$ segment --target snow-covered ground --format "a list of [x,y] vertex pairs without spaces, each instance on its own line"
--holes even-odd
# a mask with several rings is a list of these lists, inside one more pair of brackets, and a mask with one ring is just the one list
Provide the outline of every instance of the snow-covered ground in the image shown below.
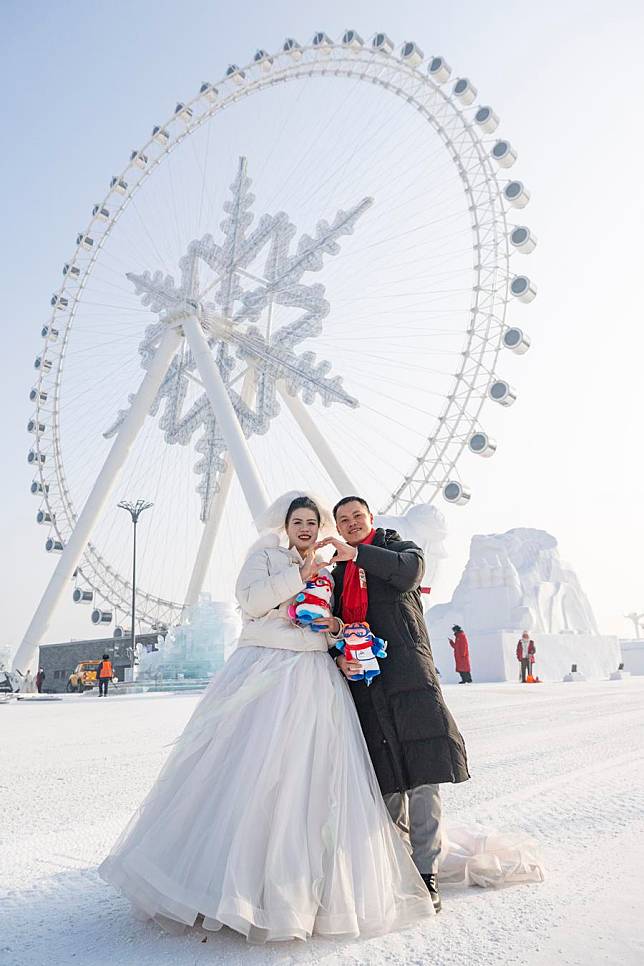
[[515,887],[496,892],[472,888],[444,889],[444,912],[434,921],[380,939],[334,943],[325,939],[255,948],[230,931],[168,937],[154,924],[142,924],[132,917],[128,903],[98,878],[95,868],[151,784],[172,742],[193,710],[199,695],[111,696],[105,701],[92,694],[36,705],[20,701],[0,708],[0,962],[6,966],[68,966],[73,963],[154,966],[215,963],[238,964],[446,964],[620,964],[644,964],[644,678],[621,681],[576,684],[446,686],[446,695],[466,738],[474,778],[461,786],[442,786],[449,822],[476,821],[499,828],[529,830],[541,844],[549,876],[544,884]]

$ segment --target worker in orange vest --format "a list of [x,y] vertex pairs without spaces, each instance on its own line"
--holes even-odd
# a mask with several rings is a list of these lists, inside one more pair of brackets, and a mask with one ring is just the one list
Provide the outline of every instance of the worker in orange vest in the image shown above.
[[102,660],[97,670],[96,674],[99,684],[99,696],[107,696],[108,692],[108,685],[113,675],[113,669],[108,653],[103,653]]

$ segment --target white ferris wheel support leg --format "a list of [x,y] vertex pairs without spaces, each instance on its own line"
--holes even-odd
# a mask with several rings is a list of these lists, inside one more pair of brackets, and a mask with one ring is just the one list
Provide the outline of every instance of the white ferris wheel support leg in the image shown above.
[[184,610],[197,603],[200,594],[202,590],[223,513],[234,475],[234,470],[230,460],[227,456],[226,465],[221,477],[218,491],[213,500],[207,520],[205,524],[187,591],[185,597]]
[[229,455],[240,483],[254,521],[269,505],[268,495],[234,409],[233,405],[198,319],[194,315],[182,323],[184,332],[191,349],[203,384],[213,408],[226,443]]
[[332,448],[311,416],[306,406],[298,397],[290,395],[283,383],[278,383],[278,391],[297,422],[303,434],[316,454],[341,496],[351,495],[359,492],[335,454]]
[[38,644],[46,632],[51,617],[81,558],[98,517],[108,498],[121,469],[153,403],[171,361],[182,339],[177,330],[169,328],[164,335],[126,415],[101,470],[78,518],[71,535],[65,545],[57,565],[13,661],[13,668],[22,670],[33,662]]
[[[226,455],[226,465],[220,480],[219,488],[211,505],[209,515],[205,525],[185,599],[184,610],[196,603],[202,590],[205,578],[212,554],[223,513],[234,475],[234,470],[229,456]],[[251,406],[254,397],[255,379],[254,369],[249,368],[245,376],[242,387],[241,398],[247,405]]]

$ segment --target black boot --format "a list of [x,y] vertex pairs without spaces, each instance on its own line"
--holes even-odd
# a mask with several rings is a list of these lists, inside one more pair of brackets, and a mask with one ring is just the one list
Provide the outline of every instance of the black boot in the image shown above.
[[438,889],[437,875],[433,873],[431,874],[422,874],[422,878],[429,892],[435,912],[437,913],[441,911],[442,905],[440,895]]

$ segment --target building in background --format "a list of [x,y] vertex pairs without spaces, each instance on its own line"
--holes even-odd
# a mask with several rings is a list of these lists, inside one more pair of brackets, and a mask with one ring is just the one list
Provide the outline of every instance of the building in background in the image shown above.
[[[128,637],[81,640],[39,645],[39,666],[44,668],[46,677],[43,690],[47,693],[66,691],[70,675],[79,663],[85,661],[99,661],[104,653],[108,653],[113,665],[115,676],[122,682],[125,678],[125,670],[131,666],[130,638]],[[143,651],[157,648],[158,634],[137,634],[136,640]]]

